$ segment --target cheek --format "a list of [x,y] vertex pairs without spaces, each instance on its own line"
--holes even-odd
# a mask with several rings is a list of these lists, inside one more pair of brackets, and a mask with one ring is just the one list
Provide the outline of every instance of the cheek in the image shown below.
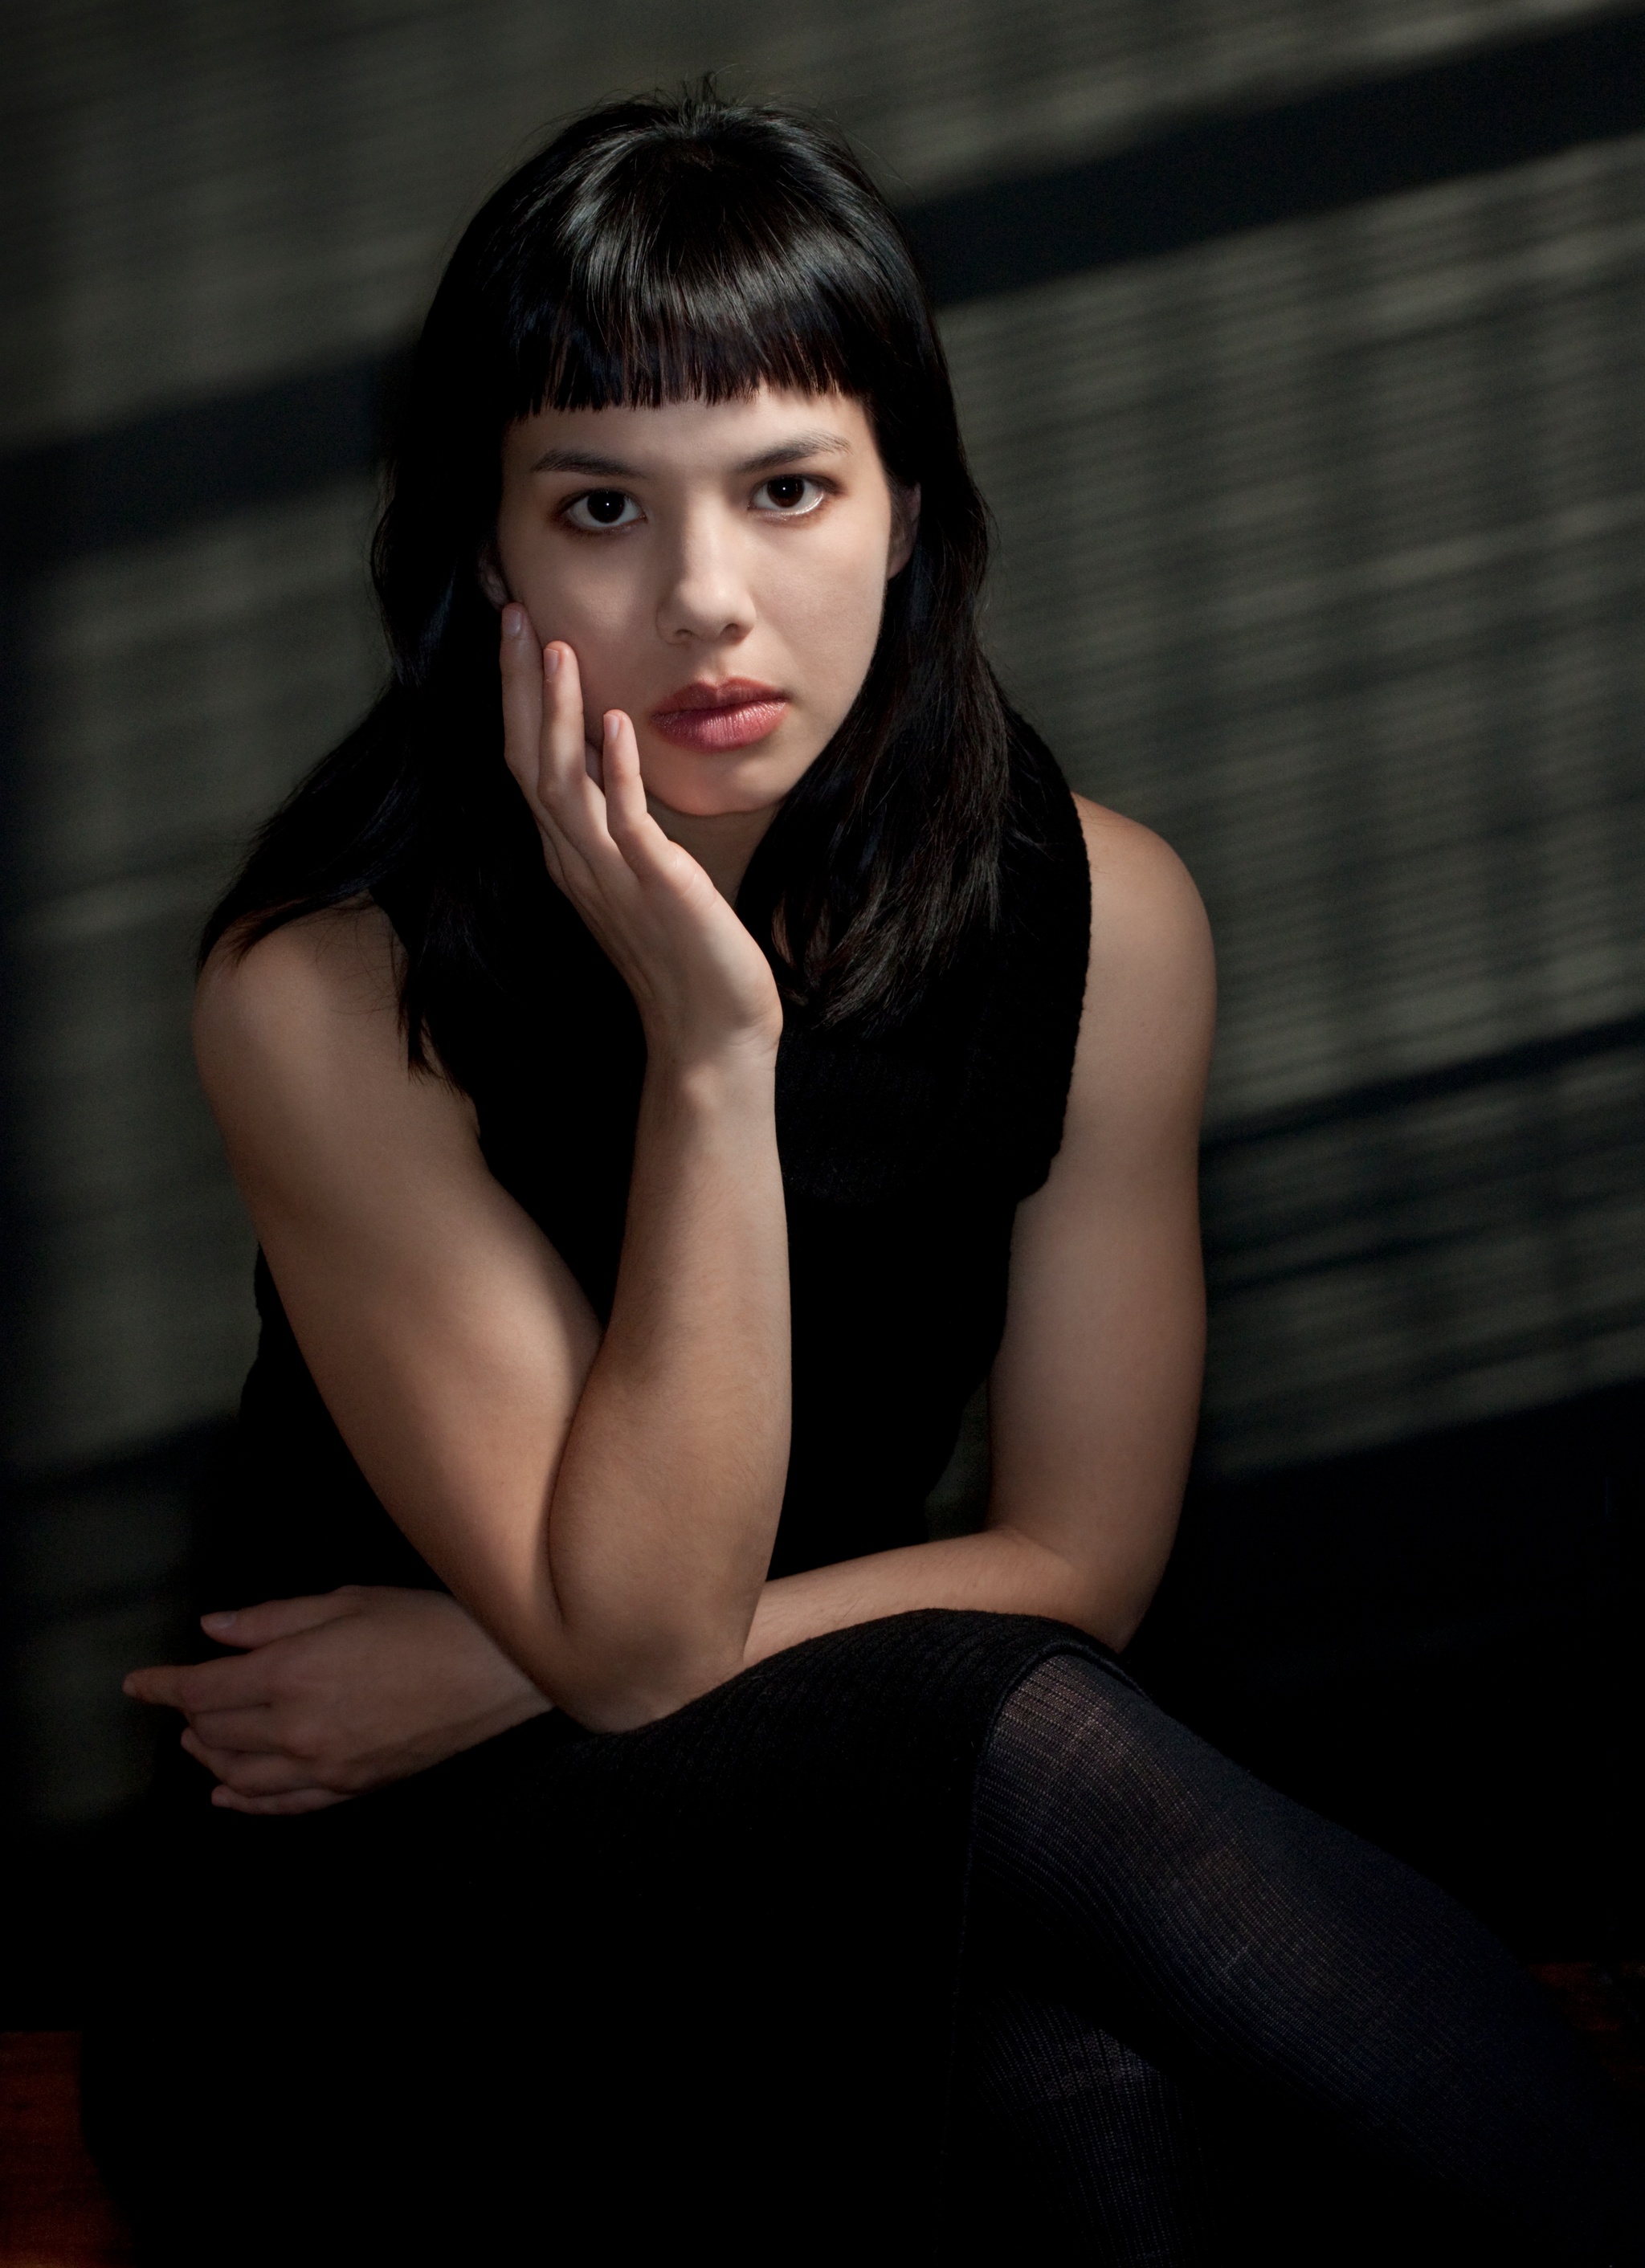
[[600,570],[609,563],[586,562],[558,541],[531,539],[531,533],[499,528],[498,555],[507,588],[524,604],[542,643],[563,639],[576,653],[589,709],[627,705],[623,681],[625,659],[635,653],[639,617],[632,577]]
[[773,613],[781,612],[784,629],[815,706],[832,711],[835,723],[844,717],[867,674],[877,639],[886,595],[883,571],[876,556],[866,563],[855,546],[849,555],[815,563],[810,571],[784,579],[784,588],[774,598]]

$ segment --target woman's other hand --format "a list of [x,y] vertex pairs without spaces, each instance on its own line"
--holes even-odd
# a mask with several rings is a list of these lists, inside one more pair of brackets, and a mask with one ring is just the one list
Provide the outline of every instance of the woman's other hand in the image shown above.
[[766,958],[698,862],[665,834],[647,808],[632,721],[619,710],[606,713],[601,747],[587,743],[577,657],[564,641],[541,647],[523,607],[510,603],[502,613],[501,656],[505,759],[538,827],[549,870],[625,980],[638,1002],[649,1047],[685,1065],[752,1048],[774,1049],[783,1027],[780,999]]
[[412,1774],[547,1710],[548,1700],[454,1599],[441,1592],[349,1586],[324,1595],[269,1602],[235,1613],[207,1615],[201,1622],[210,1638],[240,1651],[230,1658],[136,1670],[123,1683],[129,1697],[179,1710],[188,1719],[181,1746],[218,1778],[213,1803],[250,1814],[293,1814],[314,1810]]

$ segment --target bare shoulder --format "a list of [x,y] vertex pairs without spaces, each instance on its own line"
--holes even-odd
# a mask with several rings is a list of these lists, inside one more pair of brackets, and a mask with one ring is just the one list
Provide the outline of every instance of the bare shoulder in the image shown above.
[[387,918],[375,906],[312,915],[286,924],[245,950],[232,934],[218,942],[206,961],[196,989],[193,1032],[203,1076],[250,1051],[279,1050],[298,1042],[310,1050],[338,1026],[354,1028],[370,1042],[397,1020],[397,948]]
[[1092,896],[1090,961],[1072,1101],[1101,1097],[1107,1110],[1119,1099],[1173,1098],[1171,1108],[1197,1109],[1208,1068],[1214,1020],[1215,973],[1210,927],[1198,889],[1178,854],[1148,828],[1083,798],[1075,797],[1090,865]]
[[1208,980],[1213,964],[1211,935],[1203,903],[1189,871],[1177,852],[1149,828],[1076,794],[1075,798],[1092,875],[1093,968],[1115,958],[1165,956],[1185,975],[1197,967]]
[[237,1165],[276,1154],[367,1149],[390,1129],[457,1131],[472,1116],[465,1099],[442,1081],[410,1071],[399,1013],[399,946],[385,915],[368,906],[312,916],[287,924],[242,953],[227,939],[209,956],[196,990],[193,1037],[201,1079]]

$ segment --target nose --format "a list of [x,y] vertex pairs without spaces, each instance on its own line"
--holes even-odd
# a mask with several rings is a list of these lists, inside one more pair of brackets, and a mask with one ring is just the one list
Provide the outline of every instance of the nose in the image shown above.
[[736,642],[748,635],[756,617],[743,550],[722,512],[712,511],[690,515],[682,526],[658,607],[658,629],[665,642],[676,646]]

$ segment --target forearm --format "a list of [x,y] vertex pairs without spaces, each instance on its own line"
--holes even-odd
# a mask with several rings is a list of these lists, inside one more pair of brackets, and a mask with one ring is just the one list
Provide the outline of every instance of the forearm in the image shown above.
[[644,1087],[621,1266],[611,1318],[578,1405],[549,1505],[546,1562],[559,1635],[602,1720],[639,1721],[735,1672],[759,1599],[781,1502],[788,1456],[790,1365],[786,1223],[774,1128],[772,1056],[753,1052],[684,1069],[654,1058]]
[[1002,1525],[970,1535],[899,1549],[773,1580],[764,1586],[744,1653],[749,1664],[823,1632],[923,1608],[1037,1615],[1074,1624],[1111,1646],[1125,1645],[1141,1616],[1133,1570],[1083,1566],[1020,1529]]

